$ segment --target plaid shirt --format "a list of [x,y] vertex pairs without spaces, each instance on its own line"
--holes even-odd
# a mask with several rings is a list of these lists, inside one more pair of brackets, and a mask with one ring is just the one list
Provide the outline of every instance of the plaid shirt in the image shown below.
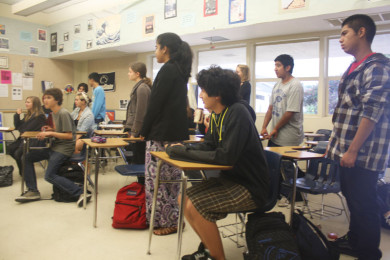
[[339,99],[332,120],[334,127],[329,143],[328,158],[339,161],[351,144],[360,124],[362,118],[367,118],[376,123],[375,127],[362,146],[359,151],[355,165],[362,168],[372,171],[385,171],[389,155],[390,129],[390,60],[381,54],[374,54],[369,57],[350,74],[348,75],[349,68],[343,76],[339,85]]

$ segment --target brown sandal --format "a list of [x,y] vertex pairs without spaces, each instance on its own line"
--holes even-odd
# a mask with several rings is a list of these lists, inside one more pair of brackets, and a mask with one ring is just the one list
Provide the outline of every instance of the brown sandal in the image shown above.
[[[154,235],[163,236],[177,233],[178,232],[178,228],[176,227],[165,227],[161,228],[154,228],[154,232],[153,230]],[[185,226],[185,223],[183,223],[183,230]]]

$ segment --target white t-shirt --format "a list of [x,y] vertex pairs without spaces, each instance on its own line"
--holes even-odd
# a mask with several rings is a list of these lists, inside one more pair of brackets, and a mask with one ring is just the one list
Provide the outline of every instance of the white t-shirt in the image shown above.
[[304,136],[303,127],[303,93],[304,95],[303,87],[299,80],[294,78],[287,83],[283,84],[281,79],[274,86],[270,99],[270,103],[273,107],[272,114],[272,128],[273,130],[286,111],[295,112],[292,118],[280,129],[279,129],[277,138],[270,139],[276,144],[282,146],[295,146],[301,144],[303,141]]

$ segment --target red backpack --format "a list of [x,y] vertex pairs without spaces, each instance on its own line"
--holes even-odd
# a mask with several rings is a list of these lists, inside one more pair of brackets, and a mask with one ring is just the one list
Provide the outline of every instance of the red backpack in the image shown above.
[[137,182],[135,182],[122,188],[118,191],[114,211],[112,227],[116,228],[141,229],[147,228],[146,221],[145,189],[143,185]]

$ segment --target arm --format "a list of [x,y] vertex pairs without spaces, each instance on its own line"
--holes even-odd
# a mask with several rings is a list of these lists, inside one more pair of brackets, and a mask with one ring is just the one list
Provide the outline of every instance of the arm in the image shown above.
[[25,121],[20,119],[20,115],[19,113],[15,113],[14,116],[14,125],[16,130],[20,130],[19,129],[23,123]]
[[135,136],[136,137],[138,136],[142,127],[144,120],[144,119],[148,105],[149,98],[150,94],[150,90],[148,86],[140,86],[137,90],[136,94],[137,96],[136,112],[135,114],[133,126],[131,130],[131,135]]
[[265,137],[269,135],[268,134],[267,127],[272,118],[272,114],[273,106],[271,105],[269,105],[269,107],[266,113],[263,124],[261,134],[262,135]]
[[294,115],[295,112],[286,111],[275,127],[272,131],[269,136],[270,138],[274,136],[276,138],[277,138],[278,132],[283,126],[289,122]]
[[78,126],[77,125],[78,131],[83,131],[88,132],[92,127],[94,123],[94,117],[92,113],[86,113],[86,114],[83,118],[83,120],[82,121],[80,117],[80,120]]
[[95,97],[94,100],[92,108],[92,112],[95,118],[98,116],[100,111],[100,107],[103,106],[104,100],[104,93],[102,89],[95,89],[94,92]]
[[68,140],[72,140],[73,138],[72,132],[69,132],[61,133],[49,131],[50,132],[42,132],[37,135],[37,139],[39,140],[43,140],[46,137],[54,137],[58,139]]

